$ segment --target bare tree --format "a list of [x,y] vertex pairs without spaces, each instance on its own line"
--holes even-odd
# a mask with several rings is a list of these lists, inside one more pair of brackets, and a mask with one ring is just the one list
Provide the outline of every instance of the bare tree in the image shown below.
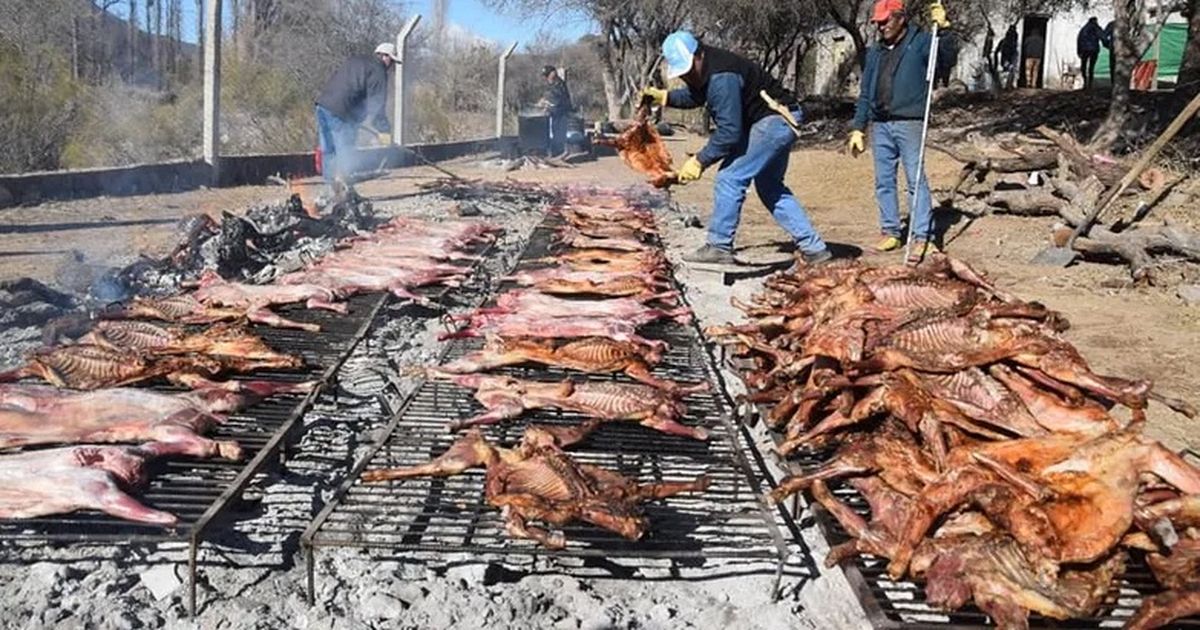
[[1110,60],[1112,83],[1112,93],[1107,116],[1095,133],[1090,143],[1093,148],[1103,151],[1111,149],[1120,136],[1120,132],[1128,125],[1131,114],[1131,89],[1130,85],[1134,68],[1140,55],[1141,47],[1138,42],[1143,6],[1139,0],[1114,0],[1114,10],[1113,33]]

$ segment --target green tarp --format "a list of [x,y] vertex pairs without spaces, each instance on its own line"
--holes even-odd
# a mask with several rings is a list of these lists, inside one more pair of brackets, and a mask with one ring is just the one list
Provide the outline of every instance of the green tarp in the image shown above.
[[[1187,23],[1167,23],[1160,34],[1158,46],[1152,45],[1144,56],[1142,60],[1151,60],[1156,58],[1156,51],[1158,59],[1157,75],[1161,77],[1175,77],[1178,73],[1182,60],[1187,38]],[[1100,78],[1110,79],[1110,65],[1109,50],[1102,48],[1096,66],[1095,77]]]

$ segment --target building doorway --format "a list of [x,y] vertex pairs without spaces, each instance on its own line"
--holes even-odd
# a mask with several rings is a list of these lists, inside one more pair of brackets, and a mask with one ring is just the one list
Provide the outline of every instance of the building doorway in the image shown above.
[[1046,52],[1047,43],[1046,38],[1049,17],[1044,16],[1028,15],[1023,18],[1021,38],[1021,59],[1018,69],[1019,74],[1018,87],[1042,88],[1044,84]]

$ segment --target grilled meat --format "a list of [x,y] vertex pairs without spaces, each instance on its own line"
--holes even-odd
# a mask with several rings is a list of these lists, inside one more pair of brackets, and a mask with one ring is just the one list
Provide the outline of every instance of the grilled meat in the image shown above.
[[1090,616],[1100,607],[1113,585],[1114,578],[1124,570],[1125,555],[1118,552],[1082,569],[1062,569],[1053,561],[1030,553],[1009,536],[998,534],[981,535],[958,535],[924,540],[913,562],[913,572],[926,580],[926,594],[929,605],[946,610],[956,610],[972,602],[991,617],[998,629],[1028,629],[1028,612],[1033,611],[1055,619]]
[[[641,298],[626,297],[595,300],[565,299],[530,290],[512,290],[497,296],[496,306],[477,309],[476,314],[508,314],[533,315],[550,318],[562,317],[625,318],[641,321],[651,321],[661,318],[672,318],[683,323],[689,323],[691,311],[685,307],[666,310],[648,307],[647,302],[669,302],[677,299],[679,294],[675,291],[668,291]],[[472,315],[463,315],[454,319],[469,320]]]
[[476,313],[470,316],[470,320],[464,328],[454,333],[443,334],[440,339],[474,337],[492,334],[502,337],[559,338],[604,337],[620,342],[633,342],[652,348],[662,349],[666,346],[665,342],[644,338],[637,334],[638,327],[659,318],[666,311],[647,311],[643,319],[611,317],[545,317],[531,313]]
[[552,257],[530,260],[531,263],[557,264],[576,271],[599,271],[630,274],[646,273],[659,274],[666,268],[666,261],[661,251],[639,252],[623,252],[593,248],[572,250]]
[[174,515],[147,507],[127,494],[124,488],[134,488],[144,483],[147,463],[154,458],[185,453],[186,447],[179,444],[148,443],[140,446],[76,446],[19,453],[0,457],[0,518],[15,519],[29,519],[47,515],[68,513],[80,510],[96,510],[127,520],[171,527],[178,521]]
[[299,357],[279,353],[273,350],[259,337],[236,325],[218,324],[210,327],[199,333],[193,333],[181,328],[168,328],[147,322],[135,321],[110,321],[100,321],[80,342],[117,350],[135,350],[142,354],[156,355],[201,354],[221,359],[226,358],[250,369],[283,369],[300,367],[303,363]]
[[596,138],[595,143],[615,147],[623,161],[631,168],[648,176],[650,184],[657,188],[665,188],[677,182],[677,177],[672,168],[672,159],[670,154],[657,131],[648,120],[638,120],[614,138]]
[[636,274],[625,274],[594,271],[576,271],[560,268],[549,268],[533,271],[524,271],[505,278],[523,286],[531,287],[543,293],[553,295],[590,295],[616,297],[628,296],[644,299],[670,287],[670,283],[650,273]]
[[575,370],[592,374],[621,372],[645,384],[669,391],[684,393],[708,390],[707,382],[689,386],[657,378],[651,372],[651,366],[662,360],[661,352],[635,343],[617,341],[601,337],[591,337],[559,343],[546,340],[489,336],[483,349],[441,367],[442,371],[458,374],[481,372],[497,367],[532,363]]
[[494,423],[519,416],[527,410],[543,408],[554,408],[581,413],[591,418],[610,421],[634,421],[646,427],[665,433],[705,441],[708,437],[707,429],[681,424],[678,420],[686,411],[677,394],[647,385],[611,382],[572,382],[546,383],[501,376],[445,374],[432,370],[430,376],[446,378],[458,385],[476,390],[475,397],[488,411],[472,418],[454,423],[452,429]]
[[426,464],[401,468],[369,470],[362,475],[365,482],[377,482],[426,476],[454,476],[476,466],[487,469],[484,484],[486,499],[490,505],[501,509],[509,535],[531,539],[548,548],[559,549],[566,547],[565,536],[528,523],[532,521],[543,521],[560,527],[574,521],[588,522],[632,540],[640,540],[650,525],[640,511],[640,503],[686,492],[700,492],[707,488],[708,480],[703,476],[690,481],[640,484],[621,475],[598,467],[578,463],[561,449],[582,439],[595,425],[570,428],[533,426],[526,430],[519,445],[513,449],[500,448],[488,443],[477,429],[471,430],[441,455]]

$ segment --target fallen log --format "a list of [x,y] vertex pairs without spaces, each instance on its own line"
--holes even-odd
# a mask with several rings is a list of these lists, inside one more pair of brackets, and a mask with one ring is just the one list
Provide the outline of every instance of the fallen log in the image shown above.
[[956,160],[981,171],[991,171],[1001,173],[1010,173],[1052,169],[1058,167],[1058,157],[1055,151],[1045,150],[1023,155],[1018,157],[991,157],[974,149],[960,146],[956,147],[930,142],[928,147],[943,153]]
[[1038,132],[1055,143],[1061,150],[1061,155],[1070,161],[1073,172],[1080,177],[1095,175],[1107,186],[1112,186],[1120,180],[1124,172],[1120,164],[1100,162],[1096,160],[1073,138],[1066,134],[1058,132],[1043,125],[1036,128]]
[[994,190],[986,197],[986,204],[995,207],[997,212],[1026,216],[1052,216],[1061,214],[1062,210],[1068,205],[1067,201],[1056,196],[1045,188],[1019,190]]

